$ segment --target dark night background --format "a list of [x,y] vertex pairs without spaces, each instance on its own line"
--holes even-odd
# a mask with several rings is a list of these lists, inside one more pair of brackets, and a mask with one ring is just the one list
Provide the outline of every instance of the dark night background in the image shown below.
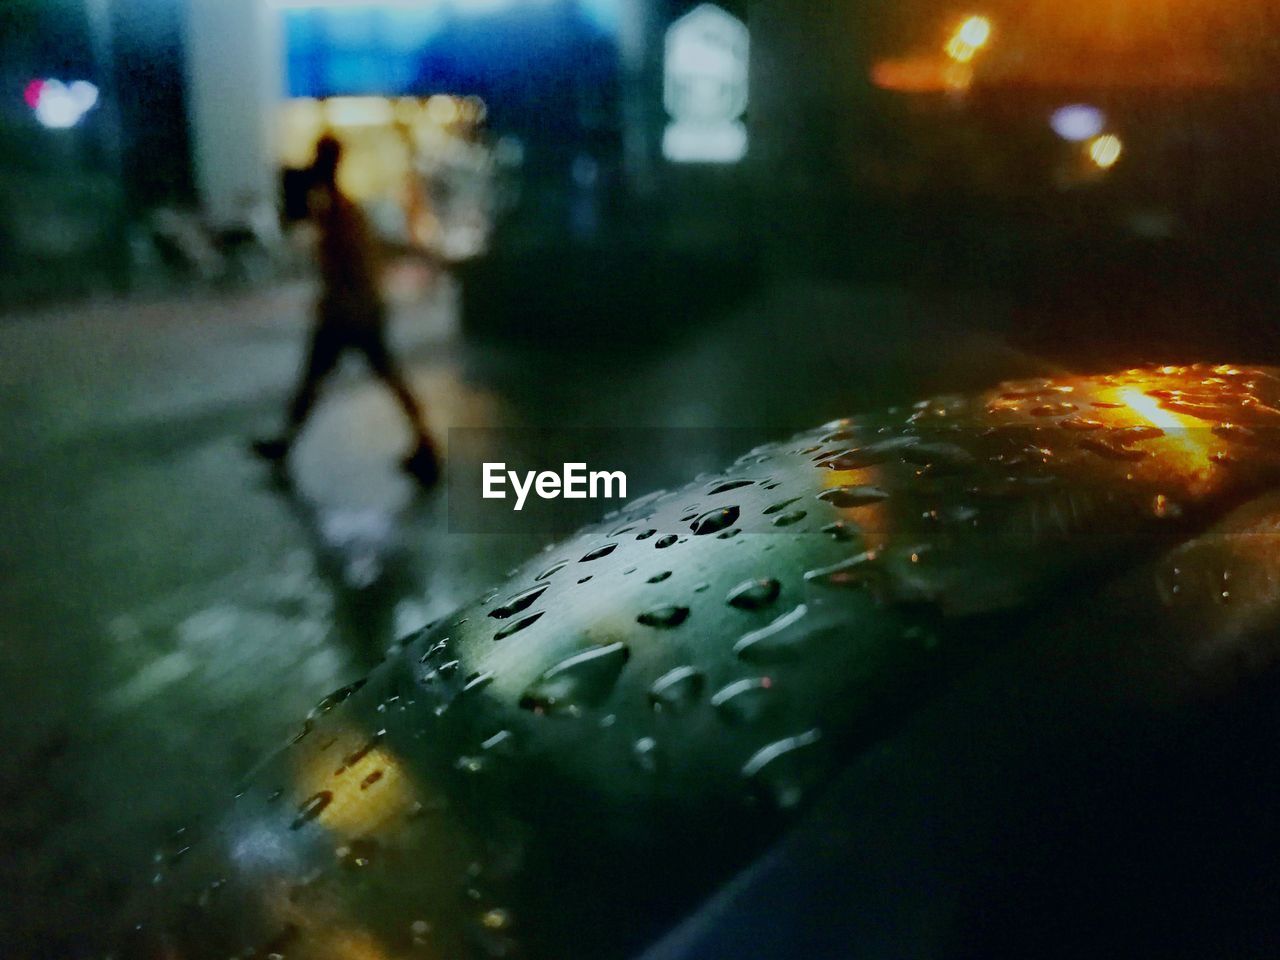
[[[1005,378],[1201,360],[1269,364],[1280,359],[1275,306],[1280,280],[1280,9],[1265,0],[1040,0],[954,5],[941,0],[736,0],[719,5],[751,30],[747,155],[739,162],[679,164],[663,157],[665,30],[698,3],[649,0],[334,5],[223,0],[0,0],[0,627],[0,848],[0,954],[16,957],[100,957],[114,913],[151,869],[151,850],[278,744],[322,695],[366,672],[397,638],[479,594],[544,544],[540,532],[462,533],[452,528],[445,493],[422,494],[394,468],[406,435],[378,385],[344,371],[296,453],[297,490],[282,496],[245,452],[247,439],[275,425],[299,363],[315,285],[305,230],[294,221],[306,184],[300,169],[322,128],[349,142],[358,196],[388,240],[392,335],[439,436],[459,427],[553,462],[581,459],[574,436],[623,437],[647,487],[676,486],[767,439],[866,409],[985,388]],[[1269,956],[1273,934],[1224,890],[1262,901],[1275,887],[1248,849],[1274,849],[1274,755],[1259,746],[1276,721],[1273,678],[1187,720],[1186,739],[1138,741],[1148,754],[1086,757],[1089,777],[1113,762],[1147,771],[1105,794],[1114,822],[1068,810],[1069,837],[1023,842],[1022,821],[973,856],[1028,858],[1029,887],[983,876],[965,932],[976,956],[1099,952],[1088,924],[1115,928],[1124,954],[1180,952],[1178,916],[1221,916],[1223,956]],[[67,129],[43,127],[27,99],[33,80],[92,81],[99,101]],[[1075,143],[1054,132],[1049,118],[1069,104],[1096,108],[1102,127]],[[1148,889],[1125,870],[1165,877],[1204,857],[1205,908],[1190,884]],[[960,61],[945,46],[966,18],[983,16],[991,38]],[[1118,853],[1108,865],[1068,848],[1081,837]],[[1222,785],[1179,783],[1184,762]],[[1118,156],[1094,152],[1099,136],[1117,137]],[[1126,830],[1164,800],[1145,833]],[[1058,930],[1054,950],[1026,931]],[[420,197],[421,236],[405,197]],[[1174,916],[1149,942],[1137,933]]]

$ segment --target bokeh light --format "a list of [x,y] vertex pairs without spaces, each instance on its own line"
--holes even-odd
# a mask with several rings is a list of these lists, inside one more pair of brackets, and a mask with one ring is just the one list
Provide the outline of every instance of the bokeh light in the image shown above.
[[1119,160],[1123,152],[1123,144],[1118,136],[1111,134],[1107,134],[1095,138],[1089,145],[1089,155],[1094,164],[1105,171],[1112,168]]
[[32,80],[24,89],[24,100],[33,111],[38,122],[47,129],[69,129],[75,126],[97,105],[99,98],[98,88],[92,83],[80,80],[67,84],[55,79]]
[[945,48],[947,55],[953,60],[959,63],[968,63],[973,60],[978,51],[987,45],[990,40],[993,28],[990,20],[983,16],[972,16],[961,23],[949,40]]
[[1067,141],[1077,143],[1089,140],[1102,134],[1106,124],[1105,114],[1096,107],[1086,104],[1072,104],[1058,108],[1050,117],[1050,126],[1058,136]]

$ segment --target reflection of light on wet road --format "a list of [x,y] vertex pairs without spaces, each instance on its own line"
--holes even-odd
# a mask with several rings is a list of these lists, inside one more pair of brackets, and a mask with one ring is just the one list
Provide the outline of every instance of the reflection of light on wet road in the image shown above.
[[349,587],[359,590],[371,586],[381,577],[388,554],[398,546],[396,535],[395,518],[389,511],[374,509],[357,510],[334,510],[320,515],[319,531],[325,546],[340,563],[343,578]]

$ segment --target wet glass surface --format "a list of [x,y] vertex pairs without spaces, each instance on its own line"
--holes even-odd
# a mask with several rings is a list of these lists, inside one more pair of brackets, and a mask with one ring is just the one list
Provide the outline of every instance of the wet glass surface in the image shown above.
[[[348,4],[317,0],[6,0],[0,12],[0,709],[0,953],[21,957],[787,957],[1077,955],[1268,956],[1276,951],[1274,790],[1277,423],[1280,13],[1268,0],[1085,0],[1081,3],[806,0],[465,0]],[[380,248],[391,345],[438,441],[467,431],[441,486],[425,490],[396,468],[410,435],[382,389],[343,366],[291,455],[288,485],[249,455],[248,440],[279,422],[317,298],[313,155],[323,133],[346,151],[334,184],[360,210]],[[594,436],[630,443],[642,482],[630,505],[570,536],[458,517],[447,488],[492,456],[560,464],[612,455]]]

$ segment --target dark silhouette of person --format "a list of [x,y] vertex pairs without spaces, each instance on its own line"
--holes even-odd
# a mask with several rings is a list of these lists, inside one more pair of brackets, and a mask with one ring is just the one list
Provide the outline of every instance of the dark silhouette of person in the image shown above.
[[321,385],[348,349],[362,354],[376,376],[387,385],[408,418],[414,434],[415,446],[402,463],[407,471],[427,487],[438,479],[439,461],[421,409],[389,348],[386,335],[386,306],[381,293],[381,263],[377,244],[363,211],[338,187],[337,176],[343,149],[337,138],[327,135],[318,140],[311,172],[313,180],[309,198],[309,213],[318,228],[318,254],[321,289],[304,372],[289,409],[287,430],[278,438],[256,441],[252,448],[262,458],[282,466],[313,408]]

